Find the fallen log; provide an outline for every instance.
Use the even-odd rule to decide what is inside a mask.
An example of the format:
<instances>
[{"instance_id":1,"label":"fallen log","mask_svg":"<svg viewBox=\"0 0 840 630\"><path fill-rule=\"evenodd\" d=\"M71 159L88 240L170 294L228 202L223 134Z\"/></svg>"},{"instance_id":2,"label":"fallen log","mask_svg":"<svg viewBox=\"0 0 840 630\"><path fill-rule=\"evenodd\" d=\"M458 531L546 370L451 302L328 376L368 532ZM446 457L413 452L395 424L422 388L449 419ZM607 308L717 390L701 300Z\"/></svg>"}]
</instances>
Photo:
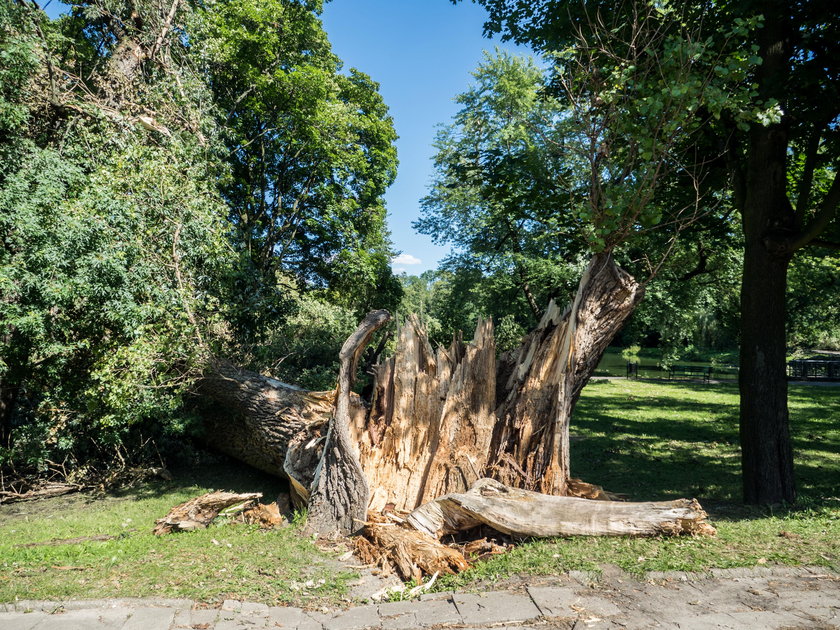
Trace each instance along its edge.
<instances>
[{"instance_id":1,"label":"fallen log","mask_svg":"<svg viewBox=\"0 0 840 630\"><path fill-rule=\"evenodd\" d=\"M228 492L214 491L189 500L172 508L165 517L156 521L156 525L153 531L154 535L161 535L179 531L190 531L206 528L221 512L227 508L241 504L252 504L262 497L262 493L250 493L240 494Z\"/></svg>"},{"instance_id":2,"label":"fallen log","mask_svg":"<svg viewBox=\"0 0 840 630\"><path fill-rule=\"evenodd\" d=\"M33 501L60 496L80 491L88 487L80 484L48 482L24 492L0 490L0 504L7 503Z\"/></svg>"},{"instance_id":3,"label":"fallen log","mask_svg":"<svg viewBox=\"0 0 840 630\"><path fill-rule=\"evenodd\" d=\"M437 539L445 535L462 531L484 524L500 532L518 537L591 536L640 536L715 535L716 531L706 520L708 516L696 500L681 499L661 502L638 502L596 501L573 497L547 495L506 486L492 479L480 479L467 493L451 493L419 507L407 516L406 521L416 530Z\"/></svg>"}]
</instances>

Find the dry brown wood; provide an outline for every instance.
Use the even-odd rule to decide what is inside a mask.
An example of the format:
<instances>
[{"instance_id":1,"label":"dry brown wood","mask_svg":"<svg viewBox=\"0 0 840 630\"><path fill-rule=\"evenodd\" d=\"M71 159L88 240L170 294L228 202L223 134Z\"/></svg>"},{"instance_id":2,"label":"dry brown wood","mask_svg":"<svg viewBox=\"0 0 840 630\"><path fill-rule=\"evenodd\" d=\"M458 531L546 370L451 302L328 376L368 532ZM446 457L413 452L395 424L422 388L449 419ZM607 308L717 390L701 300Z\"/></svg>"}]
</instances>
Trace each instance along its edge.
<instances>
[{"instance_id":1,"label":"dry brown wood","mask_svg":"<svg viewBox=\"0 0 840 630\"><path fill-rule=\"evenodd\" d=\"M370 510L379 511L389 503L398 511L409 510L442 494L466 489L484 473L494 422L493 409L495 402L495 348L492 323L488 320L479 320L473 342L466 345L457 337L448 349L433 351L423 328L415 316L410 316L399 332L395 356L378 367L371 412L354 426L363 467L371 488Z\"/></svg>"},{"instance_id":2,"label":"dry brown wood","mask_svg":"<svg viewBox=\"0 0 840 630\"><path fill-rule=\"evenodd\" d=\"M7 491L0 491L0 504L5 503L21 502L32 501L60 496L83 490L87 487L79 484L52 482L47 482L25 492Z\"/></svg>"},{"instance_id":3,"label":"dry brown wood","mask_svg":"<svg viewBox=\"0 0 840 630\"><path fill-rule=\"evenodd\" d=\"M219 491L214 491L189 500L172 508L165 517L156 521L156 525L153 531L155 535L161 535L179 531L189 531L206 528L219 514L224 509L241 504L253 504L262 497L262 493L235 493Z\"/></svg>"},{"instance_id":4,"label":"dry brown wood","mask_svg":"<svg viewBox=\"0 0 840 630\"><path fill-rule=\"evenodd\" d=\"M253 507L245 510L242 515L245 523L254 524L258 525L261 529L267 529L279 527L288 524L288 521L281 512L280 508L276 502L266 504L258 503Z\"/></svg>"},{"instance_id":5,"label":"dry brown wood","mask_svg":"<svg viewBox=\"0 0 840 630\"><path fill-rule=\"evenodd\" d=\"M528 335L518 349L501 357L497 373L498 401L490 459L486 474L509 485L557 495L568 495L569 463L569 422L581 391L594 371L609 342L620 329L642 297L643 289L632 276L618 267L609 253L593 255L582 277L572 304L563 310L552 301L536 329Z\"/></svg>"},{"instance_id":6,"label":"dry brown wood","mask_svg":"<svg viewBox=\"0 0 840 630\"><path fill-rule=\"evenodd\" d=\"M706 522L707 515L696 500L679 499L674 501L633 503L629 502L597 501L572 497L553 496L506 486L492 479L481 479L467 492L446 495L413 511L405 520L414 528L436 538L483 524L503 533L525 537L544 537L578 535L600 536L611 535L649 536L660 535L715 535L715 529Z\"/></svg>"},{"instance_id":7,"label":"dry brown wood","mask_svg":"<svg viewBox=\"0 0 840 630\"><path fill-rule=\"evenodd\" d=\"M376 368L373 398L369 411L357 397L349 398L350 443L359 448L359 461L371 492L369 508L377 512L390 503L398 510L409 510L446 493L466 491L474 480L488 475L509 485L548 493L590 496L599 490L569 483L569 419L580 393L608 343L632 311L644 291L632 277L617 266L609 254L598 254L591 259L572 304L564 310L551 303L537 329L525 339L519 349L496 361L492 322L480 320L471 344L456 338L448 349L433 350L419 321L411 316L399 331L395 355ZM308 502L318 463L334 454L324 452L325 426L336 401L333 392L306 392L266 377L222 366L203 380L202 391L219 404L215 420L208 423L208 440L222 450L261 469L289 477L297 505Z\"/></svg>"},{"instance_id":8,"label":"dry brown wood","mask_svg":"<svg viewBox=\"0 0 840 630\"><path fill-rule=\"evenodd\" d=\"M424 574L429 575L439 574L443 575L456 573L464 570L470 566L463 554L458 550L445 546L436 539L418 531L393 523L367 522L362 530L361 536L354 539L354 545L357 555L367 564L379 566L383 568L394 567L402 579L420 582Z\"/></svg>"}]
</instances>

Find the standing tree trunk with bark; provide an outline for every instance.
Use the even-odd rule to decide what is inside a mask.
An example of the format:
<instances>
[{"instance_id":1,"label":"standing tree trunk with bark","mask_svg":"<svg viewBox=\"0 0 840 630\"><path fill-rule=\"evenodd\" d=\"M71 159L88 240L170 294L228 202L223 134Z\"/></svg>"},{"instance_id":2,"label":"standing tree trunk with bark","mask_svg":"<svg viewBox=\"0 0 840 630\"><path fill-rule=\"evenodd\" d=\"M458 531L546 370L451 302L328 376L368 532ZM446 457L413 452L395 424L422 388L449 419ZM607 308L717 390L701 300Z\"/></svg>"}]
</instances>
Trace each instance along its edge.
<instances>
[{"instance_id":1,"label":"standing tree trunk with bark","mask_svg":"<svg viewBox=\"0 0 840 630\"><path fill-rule=\"evenodd\" d=\"M594 255L584 272L572 304L562 311L552 301L537 327L516 351L503 357L499 369L497 420L494 430L489 475L511 485L555 495L567 494L569 477L569 423L576 403L584 386L589 380L609 343L620 330L643 296L643 287L629 274L617 266L609 252Z\"/></svg>"},{"instance_id":2,"label":"standing tree trunk with bark","mask_svg":"<svg viewBox=\"0 0 840 630\"><path fill-rule=\"evenodd\" d=\"M786 192L785 151L786 143L783 129L754 129L744 214L745 245L741 297L741 337L739 378L740 398L740 440L742 453L743 493L745 502L755 504L771 504L794 501L796 496L793 472L793 457L789 431L788 392L786 373L786 298L787 272L791 257L787 252L774 251L767 246L768 235L790 223L793 218Z\"/></svg>"},{"instance_id":3,"label":"standing tree trunk with bark","mask_svg":"<svg viewBox=\"0 0 840 630\"><path fill-rule=\"evenodd\" d=\"M786 300L787 272L793 252L783 244L799 230L798 221L787 195L788 132L785 123L766 126L754 124L750 132L742 205L743 226L745 242L741 297L741 336L739 382L740 396L740 439L742 454L743 494L745 503L770 504L794 501L796 496L793 473L793 458L789 432L786 368ZM788 8L784 3L773 0L766 7L770 14L760 34L762 63L757 72L763 98L782 98L782 87L788 71L790 33L786 31Z\"/></svg>"}]
</instances>

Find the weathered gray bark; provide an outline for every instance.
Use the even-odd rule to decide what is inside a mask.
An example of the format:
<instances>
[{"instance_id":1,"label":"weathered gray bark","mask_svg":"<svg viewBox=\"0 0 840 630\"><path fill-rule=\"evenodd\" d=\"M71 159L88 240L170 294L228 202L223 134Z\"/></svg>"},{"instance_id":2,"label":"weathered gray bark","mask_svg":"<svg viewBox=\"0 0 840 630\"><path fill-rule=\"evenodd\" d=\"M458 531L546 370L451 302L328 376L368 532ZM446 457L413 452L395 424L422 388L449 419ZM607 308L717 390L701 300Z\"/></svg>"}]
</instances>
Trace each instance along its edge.
<instances>
[{"instance_id":1,"label":"weathered gray bark","mask_svg":"<svg viewBox=\"0 0 840 630\"><path fill-rule=\"evenodd\" d=\"M484 524L498 531L517 536L540 537L579 535L607 536L612 535L642 536L696 534L713 535L716 530L704 520L708 517L696 500L679 499L674 501L636 503L592 500L565 496L552 496L509 487L490 479L480 479L468 492L445 495L419 507L407 517L407 522L415 529L435 538L465 530Z\"/></svg>"},{"instance_id":2,"label":"weathered gray bark","mask_svg":"<svg viewBox=\"0 0 840 630\"><path fill-rule=\"evenodd\" d=\"M322 534L337 533L347 535L359 530L366 520L369 497L368 483L359 459L357 448L351 439L351 390L354 382L360 356L373 334L389 321L391 316L386 310L369 313L355 332L347 339L340 352L340 368L335 408L330 420L322 456L314 475L309 497L307 527L311 531Z\"/></svg>"},{"instance_id":3,"label":"weathered gray bark","mask_svg":"<svg viewBox=\"0 0 840 630\"><path fill-rule=\"evenodd\" d=\"M279 476L285 476L284 464L288 447L295 439L309 441L320 437L333 411L335 392L311 392L256 373L238 369L228 364L220 364L212 367L199 384L198 393L203 407L205 440L213 447L260 470Z\"/></svg>"}]
</instances>

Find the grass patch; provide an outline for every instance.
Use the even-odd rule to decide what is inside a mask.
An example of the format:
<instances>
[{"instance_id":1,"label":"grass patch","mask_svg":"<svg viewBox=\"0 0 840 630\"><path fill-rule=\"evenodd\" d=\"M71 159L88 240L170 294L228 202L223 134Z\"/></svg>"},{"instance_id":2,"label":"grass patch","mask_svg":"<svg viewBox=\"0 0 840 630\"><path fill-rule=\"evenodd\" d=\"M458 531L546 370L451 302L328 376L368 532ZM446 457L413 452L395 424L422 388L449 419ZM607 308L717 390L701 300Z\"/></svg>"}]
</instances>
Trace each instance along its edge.
<instances>
[{"instance_id":1,"label":"grass patch","mask_svg":"<svg viewBox=\"0 0 840 630\"><path fill-rule=\"evenodd\" d=\"M520 574L549 575L572 570L597 571L602 564L613 564L636 574L658 570L701 570L769 564L818 565L840 570L840 387L790 387L791 426L800 499L798 506L772 511L741 507L736 386L615 380L593 382L585 389L572 423L572 474L638 500L664 500L686 496L699 498L720 533L716 538L569 538L526 541L508 554L493 558L460 575L438 580L437 590L494 582ZM207 467L177 475L176 480L97 499L77 495L38 502L0 506L0 600L154 596L189 598L212 603L231 597L273 604L322 605L340 601L355 576L319 550L294 527L268 533L242 524L161 537L151 535L154 520L165 515L171 506L212 489L262 491L268 500L280 489L279 482L240 465ZM20 547L24 543L102 534L118 536L115 540L56 546ZM310 580L319 588L300 586Z\"/></svg>"},{"instance_id":2,"label":"grass patch","mask_svg":"<svg viewBox=\"0 0 840 630\"><path fill-rule=\"evenodd\" d=\"M492 558L465 573L441 580L438 588L445 589L501 580L518 574L549 575L572 570L597 571L601 564L613 564L635 574L664 570L701 571L712 568L749 567L770 564L823 566L840 571L840 387L791 386L789 401L799 500L797 506L775 510L751 508L739 504L741 489L738 437L738 399L737 386L616 380L591 382L585 389L572 422L571 466L572 474L638 501L698 497L719 532L716 538L592 538L576 537L527 541L507 555Z\"/></svg>"},{"instance_id":3,"label":"grass patch","mask_svg":"<svg viewBox=\"0 0 840 630\"><path fill-rule=\"evenodd\" d=\"M41 501L0 506L0 600L123 597L173 597L216 603L229 598L276 604L317 605L338 602L347 591L347 583L358 575L340 568L334 559L318 550L311 540L300 535L298 526L266 532L247 525L212 526L206 530L156 537L151 532L155 519L164 516L172 506L216 488L238 491L263 491L268 502L280 491L280 482L243 467L218 465L175 476L177 481L146 486L138 490L96 499L79 495ZM53 546L19 547L27 543L104 534L118 537L113 540ZM302 586L311 580L315 588Z\"/></svg>"}]
</instances>

